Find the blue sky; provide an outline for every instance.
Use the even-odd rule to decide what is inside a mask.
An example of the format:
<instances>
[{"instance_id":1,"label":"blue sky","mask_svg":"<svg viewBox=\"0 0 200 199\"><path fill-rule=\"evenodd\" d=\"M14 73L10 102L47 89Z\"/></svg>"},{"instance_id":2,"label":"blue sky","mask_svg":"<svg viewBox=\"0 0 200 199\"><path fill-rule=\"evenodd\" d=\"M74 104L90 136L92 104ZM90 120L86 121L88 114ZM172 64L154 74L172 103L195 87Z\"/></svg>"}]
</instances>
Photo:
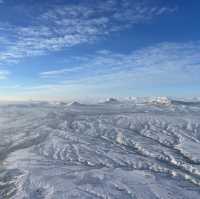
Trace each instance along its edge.
<instances>
[{"instance_id":1,"label":"blue sky","mask_svg":"<svg viewBox=\"0 0 200 199\"><path fill-rule=\"evenodd\" d=\"M200 11L200 2L195 0L96 0L0 0L0 99L18 100L29 99L53 100L58 99L81 99L114 96L169 96L186 97L200 96Z\"/></svg>"}]
</instances>

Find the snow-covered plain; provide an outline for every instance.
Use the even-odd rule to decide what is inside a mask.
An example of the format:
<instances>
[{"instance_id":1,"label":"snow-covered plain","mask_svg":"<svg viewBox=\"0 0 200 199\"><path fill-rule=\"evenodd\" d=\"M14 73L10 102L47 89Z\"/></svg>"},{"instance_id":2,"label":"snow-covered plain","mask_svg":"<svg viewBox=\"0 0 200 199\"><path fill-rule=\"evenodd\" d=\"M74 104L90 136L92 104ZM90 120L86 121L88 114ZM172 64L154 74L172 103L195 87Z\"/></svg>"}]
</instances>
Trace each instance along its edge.
<instances>
[{"instance_id":1,"label":"snow-covered plain","mask_svg":"<svg viewBox=\"0 0 200 199\"><path fill-rule=\"evenodd\" d=\"M121 102L111 98L105 102L91 105L86 105L75 102L70 104L60 103L16 103L8 104L4 103L0 105L0 199L41 199L45 198L54 199L137 199L200 199L200 101L191 102L187 101L171 101L165 98L158 99L144 100L132 99Z\"/></svg>"}]
</instances>

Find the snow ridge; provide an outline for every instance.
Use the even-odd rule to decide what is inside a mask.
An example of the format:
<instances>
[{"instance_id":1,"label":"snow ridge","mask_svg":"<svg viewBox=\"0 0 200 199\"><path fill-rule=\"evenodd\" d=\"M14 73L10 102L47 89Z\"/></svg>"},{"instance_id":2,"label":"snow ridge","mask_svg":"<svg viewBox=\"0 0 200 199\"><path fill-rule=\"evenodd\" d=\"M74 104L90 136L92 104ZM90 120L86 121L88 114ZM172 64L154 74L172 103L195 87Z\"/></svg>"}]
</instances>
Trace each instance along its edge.
<instances>
[{"instance_id":1,"label":"snow ridge","mask_svg":"<svg viewBox=\"0 0 200 199\"><path fill-rule=\"evenodd\" d=\"M0 105L0 199L8 198L17 199L25 198L29 199L42 198L52 199L69 198L84 198L137 199L184 199L199 199L200 179L200 107L197 103L182 103L161 97L142 100L134 99L123 101L112 98L103 103L89 105L76 102L70 104L62 103L42 103L18 104Z\"/></svg>"}]
</instances>

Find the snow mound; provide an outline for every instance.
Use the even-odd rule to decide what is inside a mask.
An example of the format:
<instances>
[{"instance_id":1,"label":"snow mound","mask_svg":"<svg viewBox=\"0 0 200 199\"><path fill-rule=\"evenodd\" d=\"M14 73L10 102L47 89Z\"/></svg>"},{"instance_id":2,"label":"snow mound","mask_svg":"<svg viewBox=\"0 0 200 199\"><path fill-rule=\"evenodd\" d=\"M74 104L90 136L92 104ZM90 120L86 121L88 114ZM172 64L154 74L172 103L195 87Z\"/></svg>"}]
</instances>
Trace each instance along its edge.
<instances>
[{"instance_id":1,"label":"snow mound","mask_svg":"<svg viewBox=\"0 0 200 199\"><path fill-rule=\"evenodd\" d=\"M157 105L171 105L172 103L172 101L167 97L156 97L154 98L150 98L147 102L147 103Z\"/></svg>"},{"instance_id":2,"label":"snow mound","mask_svg":"<svg viewBox=\"0 0 200 199\"><path fill-rule=\"evenodd\" d=\"M76 101L74 101L70 103L69 102L68 106L82 106L84 105Z\"/></svg>"},{"instance_id":3,"label":"snow mound","mask_svg":"<svg viewBox=\"0 0 200 199\"><path fill-rule=\"evenodd\" d=\"M108 104L119 104L120 102L120 101L114 98L109 98L103 103Z\"/></svg>"},{"instance_id":4,"label":"snow mound","mask_svg":"<svg viewBox=\"0 0 200 199\"><path fill-rule=\"evenodd\" d=\"M171 99L167 97L130 97L126 100L128 101L136 104L141 104L156 105L171 105L172 103Z\"/></svg>"}]
</instances>

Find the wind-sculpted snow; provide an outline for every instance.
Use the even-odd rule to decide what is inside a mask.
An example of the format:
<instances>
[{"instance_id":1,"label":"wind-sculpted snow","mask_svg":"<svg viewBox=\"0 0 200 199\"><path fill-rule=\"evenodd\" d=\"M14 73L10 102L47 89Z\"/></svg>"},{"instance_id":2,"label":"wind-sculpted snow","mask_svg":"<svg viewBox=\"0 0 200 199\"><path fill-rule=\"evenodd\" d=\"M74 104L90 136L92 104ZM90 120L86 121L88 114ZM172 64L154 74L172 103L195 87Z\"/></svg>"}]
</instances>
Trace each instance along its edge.
<instances>
[{"instance_id":1,"label":"wind-sculpted snow","mask_svg":"<svg viewBox=\"0 0 200 199\"><path fill-rule=\"evenodd\" d=\"M44 103L4 104L0 105L0 199L64 199L68 198L99 199L194 199L200 198L200 107L198 103L171 103L161 104L155 103L151 104L147 103L139 104L128 102L124 103L112 100L112 103L101 103L94 105L86 105L72 102L69 106L64 103L56 104Z\"/></svg>"}]
</instances>

